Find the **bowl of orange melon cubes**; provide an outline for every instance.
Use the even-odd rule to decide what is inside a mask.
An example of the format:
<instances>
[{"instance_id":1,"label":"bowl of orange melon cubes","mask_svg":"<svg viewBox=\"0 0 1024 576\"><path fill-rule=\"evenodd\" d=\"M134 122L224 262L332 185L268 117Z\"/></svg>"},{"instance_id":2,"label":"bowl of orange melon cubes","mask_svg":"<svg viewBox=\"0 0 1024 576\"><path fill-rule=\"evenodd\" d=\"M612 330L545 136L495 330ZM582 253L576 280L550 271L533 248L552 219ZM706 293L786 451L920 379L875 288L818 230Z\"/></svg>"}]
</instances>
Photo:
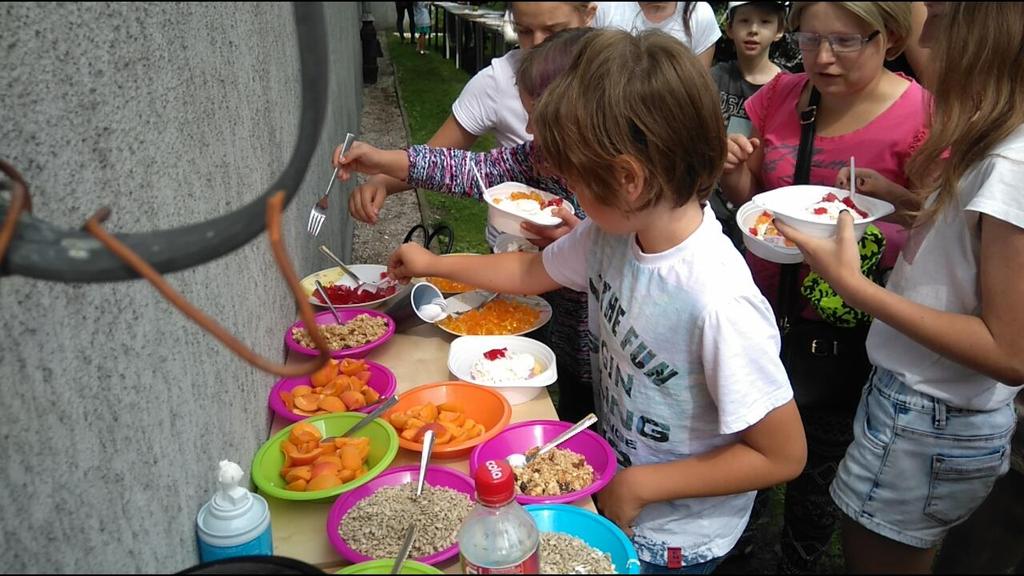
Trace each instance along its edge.
<instances>
[{"instance_id":1,"label":"bowl of orange melon cubes","mask_svg":"<svg viewBox=\"0 0 1024 576\"><path fill-rule=\"evenodd\" d=\"M433 430L435 439L431 456L438 458L458 458L466 455L477 445L496 435L507 425L511 417L511 406L504 396L493 389L460 381L448 381L419 386L401 394L398 402L383 416L397 431L399 445L403 448L414 451L423 451L422 439L427 430Z\"/></svg>"},{"instance_id":2,"label":"bowl of orange melon cubes","mask_svg":"<svg viewBox=\"0 0 1024 576\"><path fill-rule=\"evenodd\" d=\"M388 467L398 452L398 438L395 428L378 418L349 437L340 436L363 418L364 414L353 412L342 412L310 417L285 428L273 436L257 451L251 467L253 480L261 492L276 498L291 500L322 500L331 498L366 483Z\"/></svg>"}]
</instances>

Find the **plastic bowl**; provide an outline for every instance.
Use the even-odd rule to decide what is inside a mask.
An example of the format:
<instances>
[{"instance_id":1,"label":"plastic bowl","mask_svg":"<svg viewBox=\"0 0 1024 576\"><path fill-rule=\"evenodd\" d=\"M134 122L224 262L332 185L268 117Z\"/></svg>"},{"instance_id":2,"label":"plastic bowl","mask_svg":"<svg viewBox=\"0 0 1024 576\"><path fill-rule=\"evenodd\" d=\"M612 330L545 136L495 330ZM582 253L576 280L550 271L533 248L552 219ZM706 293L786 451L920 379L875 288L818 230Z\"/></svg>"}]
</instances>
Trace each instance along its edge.
<instances>
[{"instance_id":1,"label":"plastic bowl","mask_svg":"<svg viewBox=\"0 0 1024 576\"><path fill-rule=\"evenodd\" d=\"M389 574L394 563L394 559L380 559L349 565L334 573L338 574ZM445 574L442 571L432 566L408 559L403 564L399 574Z\"/></svg>"},{"instance_id":2,"label":"plastic bowl","mask_svg":"<svg viewBox=\"0 0 1024 576\"><path fill-rule=\"evenodd\" d=\"M270 391L268 399L268 404L273 411L284 419L293 422L300 421L308 417L290 411L280 397L280 392L289 391L300 385L311 386L310 375L295 377L283 378L277 381ZM383 398L394 395L397 387L397 381L393 372L381 364L364 359L371 375L367 385L376 391ZM370 405L352 412L368 413L375 409L377 405Z\"/></svg>"},{"instance_id":3,"label":"plastic bowl","mask_svg":"<svg viewBox=\"0 0 1024 576\"><path fill-rule=\"evenodd\" d=\"M470 440L454 444L433 445L432 458L444 459L459 458L468 455L473 448L498 434L508 423L511 417L511 405L500 393L493 389L461 381L447 381L418 386L401 394L398 402L383 416L389 423L391 414L403 412L415 406L430 402L437 404L448 402L458 403L464 408L466 417L470 418L483 425L485 429L484 433ZM421 452L423 447L422 443L413 442L399 436L397 441L401 447L412 451Z\"/></svg>"},{"instance_id":4,"label":"plastic bowl","mask_svg":"<svg viewBox=\"0 0 1024 576\"><path fill-rule=\"evenodd\" d=\"M512 405L521 404L534 398L547 386L554 383L557 379L556 357L552 350L542 343L530 338L510 336L461 336L452 342L449 349L448 366L450 373L457 379L495 389L501 393ZM484 352L499 348L506 348L511 352L532 354L544 368L543 372L525 380L498 385L494 385L472 379L471 373L474 363L483 356Z\"/></svg>"},{"instance_id":5,"label":"plastic bowl","mask_svg":"<svg viewBox=\"0 0 1024 576\"><path fill-rule=\"evenodd\" d=\"M484 198L488 205L488 223L501 232L525 238L539 238L539 236L523 231L519 225L526 220L542 226L557 226L561 224L561 219L544 216L529 217L503 208L501 203L495 203L495 199L502 199L514 192L535 192L547 200L559 198L555 195L526 185L513 182L506 182L487 189L483 194ZM566 201L562 204L571 212L575 212L571 202Z\"/></svg>"},{"instance_id":6,"label":"plastic bowl","mask_svg":"<svg viewBox=\"0 0 1024 576\"><path fill-rule=\"evenodd\" d=\"M579 538L589 545L610 555L618 574L640 574L639 560L631 541L614 523L595 513L575 506L560 504L533 504L524 507L534 519L540 532L558 532Z\"/></svg>"},{"instance_id":7,"label":"plastic bowl","mask_svg":"<svg viewBox=\"0 0 1024 576\"><path fill-rule=\"evenodd\" d=\"M396 328L393 319L386 314L375 310L364 308L348 308L337 311L343 322L348 322L361 314L384 318L387 323L387 328L383 336L372 342L356 347L331 351L330 356L335 359L346 358L364 358L369 352L383 344L393 336ZM292 336L292 329L305 327L303 321L299 320L293 324L286 330L284 338L285 343L290 350L309 356L319 356L319 351L313 348L308 348L296 342ZM337 324L333 315L329 310L315 315L315 322L319 325Z\"/></svg>"},{"instance_id":8,"label":"plastic bowl","mask_svg":"<svg viewBox=\"0 0 1024 576\"><path fill-rule=\"evenodd\" d=\"M354 279L343 273L339 267L331 267L313 273L303 278L300 283L311 304L325 309L329 307L317 299L315 295L315 281L319 280L324 287L339 284L355 288L358 284ZM363 280L377 282L381 277L381 273L387 270L387 266L372 264L353 264L347 266ZM336 309L380 307L397 296L401 291L401 287L396 287L395 291L390 295L370 301L357 304L334 304Z\"/></svg>"},{"instance_id":9,"label":"plastic bowl","mask_svg":"<svg viewBox=\"0 0 1024 576\"><path fill-rule=\"evenodd\" d=\"M803 261L803 254L795 247L776 246L750 233L750 228L754 226L755 220L765 209L750 201L739 208L736 214L736 223L742 232L744 245L753 254L768 261L783 264L795 264Z\"/></svg>"},{"instance_id":10,"label":"plastic bowl","mask_svg":"<svg viewBox=\"0 0 1024 576\"><path fill-rule=\"evenodd\" d=\"M757 205L774 213L776 218L784 223L812 236L826 238L833 237L837 226L836 222L822 222L809 212L808 208L821 200L824 195L832 193L841 198L849 197L849 191L833 187L810 185L796 185L779 188L756 195L751 201ZM852 212L856 239L860 240L869 224L892 213L895 207L888 202L858 194L856 201L857 206L869 215L865 218Z\"/></svg>"},{"instance_id":11,"label":"plastic bowl","mask_svg":"<svg viewBox=\"0 0 1024 576\"><path fill-rule=\"evenodd\" d=\"M469 458L470 475L473 475L478 467L488 460L502 460L513 453L525 454L530 448L538 447L555 438L573 425L573 423L551 420L532 420L511 425L473 450ZM557 447L579 453L595 471L595 481L584 489L556 496L530 496L519 494L515 499L522 504L557 503L571 503L597 492L610 482L617 470L617 463L614 451L606 440L592 430L584 430Z\"/></svg>"},{"instance_id":12,"label":"plastic bowl","mask_svg":"<svg viewBox=\"0 0 1024 576\"><path fill-rule=\"evenodd\" d=\"M339 533L340 524L347 513L359 502L375 493L380 488L416 482L418 478L418 465L409 465L391 469L338 499L332 506L329 512L326 525L327 536L331 544L342 557L351 562L363 562L373 559L352 549ZM425 484L437 487L447 487L467 495L469 499L475 501L475 486L470 477L459 471L441 466L427 465ZM424 557L415 558L420 562L431 565L445 561L459 552L457 543L441 551Z\"/></svg>"},{"instance_id":13,"label":"plastic bowl","mask_svg":"<svg viewBox=\"0 0 1024 576\"><path fill-rule=\"evenodd\" d=\"M280 474L285 458L280 445L289 435L294 425L290 425L273 436L257 451L250 467L253 481L263 494L284 500L309 501L330 499L366 484L390 465L398 452L398 437L392 426L378 418L355 433L353 437L369 437L370 448L366 463L369 472L361 477L330 489L310 492L285 489L286 483ZM324 437L340 435L352 427L364 414L352 412L309 417L303 421L316 427Z\"/></svg>"}]
</instances>

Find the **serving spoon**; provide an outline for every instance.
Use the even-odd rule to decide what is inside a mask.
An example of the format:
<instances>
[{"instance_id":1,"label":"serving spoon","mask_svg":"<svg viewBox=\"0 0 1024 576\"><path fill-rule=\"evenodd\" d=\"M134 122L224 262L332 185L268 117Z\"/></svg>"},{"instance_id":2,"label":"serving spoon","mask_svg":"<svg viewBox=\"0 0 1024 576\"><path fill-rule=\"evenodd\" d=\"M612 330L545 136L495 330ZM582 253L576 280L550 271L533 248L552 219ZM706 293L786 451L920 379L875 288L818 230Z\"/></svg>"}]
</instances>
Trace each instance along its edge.
<instances>
[{"instance_id":1,"label":"serving spoon","mask_svg":"<svg viewBox=\"0 0 1024 576\"><path fill-rule=\"evenodd\" d=\"M521 467L527 465L540 456L579 433L590 426L598 420L597 416L592 412L557 437L540 447L538 451L528 456L518 453L509 454L505 460L514 468Z\"/></svg>"}]
</instances>

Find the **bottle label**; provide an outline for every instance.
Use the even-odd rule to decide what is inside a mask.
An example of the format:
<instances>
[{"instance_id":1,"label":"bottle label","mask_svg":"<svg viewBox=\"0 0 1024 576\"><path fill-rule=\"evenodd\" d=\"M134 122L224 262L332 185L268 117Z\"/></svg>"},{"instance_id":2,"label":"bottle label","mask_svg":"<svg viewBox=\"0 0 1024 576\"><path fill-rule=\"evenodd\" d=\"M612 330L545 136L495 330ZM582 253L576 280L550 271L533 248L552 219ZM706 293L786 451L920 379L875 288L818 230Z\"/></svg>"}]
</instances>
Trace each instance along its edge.
<instances>
[{"instance_id":1,"label":"bottle label","mask_svg":"<svg viewBox=\"0 0 1024 576\"><path fill-rule=\"evenodd\" d=\"M487 567L475 565L462 555L463 571L466 574L540 574L540 555L538 546L529 556L519 563L501 567Z\"/></svg>"}]
</instances>

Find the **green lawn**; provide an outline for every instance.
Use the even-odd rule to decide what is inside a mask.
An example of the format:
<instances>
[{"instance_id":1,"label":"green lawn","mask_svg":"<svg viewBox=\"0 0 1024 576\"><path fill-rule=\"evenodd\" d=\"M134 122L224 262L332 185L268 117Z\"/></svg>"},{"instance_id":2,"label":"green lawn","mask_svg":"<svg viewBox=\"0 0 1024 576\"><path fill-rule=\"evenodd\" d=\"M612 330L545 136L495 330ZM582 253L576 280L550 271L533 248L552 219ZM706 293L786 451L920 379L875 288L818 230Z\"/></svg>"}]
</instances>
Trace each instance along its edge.
<instances>
[{"instance_id":1,"label":"green lawn","mask_svg":"<svg viewBox=\"0 0 1024 576\"><path fill-rule=\"evenodd\" d=\"M433 52L426 55L416 54L415 45L400 43L396 35L389 35L388 44L409 125L412 144L425 143L449 116L452 104L457 98L469 77L465 72L456 68L452 62ZM489 248L484 238L484 230L486 223L486 204L477 201L453 197L428 190L424 195L427 201L430 215L430 225L442 220L452 227L455 237L453 251L487 253ZM476 142L472 149L476 151L485 151L497 146L493 136L485 135Z\"/></svg>"}]
</instances>

